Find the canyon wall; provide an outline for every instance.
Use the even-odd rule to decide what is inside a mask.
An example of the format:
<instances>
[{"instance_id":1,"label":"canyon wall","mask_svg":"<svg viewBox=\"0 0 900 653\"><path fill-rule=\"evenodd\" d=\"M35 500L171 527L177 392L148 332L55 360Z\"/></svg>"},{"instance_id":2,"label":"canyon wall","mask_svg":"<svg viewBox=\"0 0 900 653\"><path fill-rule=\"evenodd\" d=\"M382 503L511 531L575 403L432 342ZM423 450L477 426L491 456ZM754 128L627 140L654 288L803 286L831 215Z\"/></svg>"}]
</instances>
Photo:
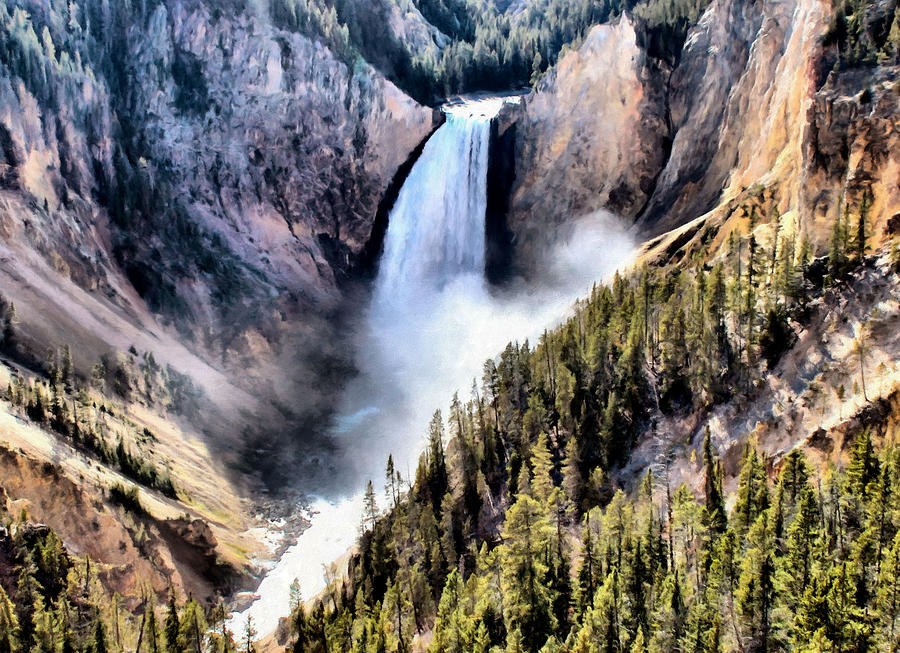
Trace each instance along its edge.
<instances>
[{"instance_id":1,"label":"canyon wall","mask_svg":"<svg viewBox=\"0 0 900 653\"><path fill-rule=\"evenodd\" d=\"M519 246L516 253L526 267L546 240L554 237L556 227L600 208L608 208L631 220L638 216L647 202L666 157L668 131L665 112L665 92L666 70L640 47L633 20L625 16L615 24L593 26L580 49L567 53L526 99L517 127L515 183L512 190L509 225Z\"/></svg>"},{"instance_id":2,"label":"canyon wall","mask_svg":"<svg viewBox=\"0 0 900 653\"><path fill-rule=\"evenodd\" d=\"M398 168L432 129L433 110L418 105L364 61L344 62L318 41L279 28L254 9L200 2L142 3L124 27L118 14L96 16L89 10L26 2L3 13L5 55L0 70L0 282L4 299L17 307L20 349L30 351L39 366L45 350L71 344L77 369L85 376L102 354L132 346L193 377L209 401L198 427L239 448L268 424L299 430L325 414L339 382L324 369L346 372L352 365L334 321L346 294L343 288L368 240L379 201ZM105 17L107 30L98 30L96 23Z\"/></svg>"},{"instance_id":3,"label":"canyon wall","mask_svg":"<svg viewBox=\"0 0 900 653\"><path fill-rule=\"evenodd\" d=\"M814 241L824 242L842 201L858 205L864 188L872 189L875 234L883 233L898 204L896 144L896 67L887 65L830 72L838 53L824 43L833 11L830 3L817 0L713 0L688 34L679 58L674 63L652 56L638 19L621 18L617 24L594 27L581 47L565 55L528 98L519 121L516 166L509 221L526 267L539 267L541 246L551 234L573 218L604 207L635 223L640 234L655 235L680 226L718 207L725 209L755 187L765 187L776 196L777 215L795 214L801 229Z\"/></svg>"}]
</instances>

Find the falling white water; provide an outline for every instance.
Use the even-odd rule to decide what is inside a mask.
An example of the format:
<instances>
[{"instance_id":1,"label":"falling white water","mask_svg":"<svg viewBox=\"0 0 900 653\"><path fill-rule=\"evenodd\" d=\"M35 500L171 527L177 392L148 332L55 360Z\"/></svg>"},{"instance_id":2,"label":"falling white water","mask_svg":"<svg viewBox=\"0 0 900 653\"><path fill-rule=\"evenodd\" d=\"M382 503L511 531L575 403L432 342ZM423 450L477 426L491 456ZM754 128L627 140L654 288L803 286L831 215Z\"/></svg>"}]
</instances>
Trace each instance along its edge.
<instances>
[{"instance_id":1,"label":"falling white water","mask_svg":"<svg viewBox=\"0 0 900 653\"><path fill-rule=\"evenodd\" d=\"M549 262L540 287L516 283L503 292L493 291L484 280L486 188L491 120L508 99L494 98L445 107L447 121L430 138L404 184L391 213L383 253L369 311L357 344L359 375L347 385L332 435L343 453L340 463L349 480L345 497L317 498L309 527L266 576L256 593L260 596L247 611L233 616L229 626L239 634L249 613L261 637L271 632L288 612L290 583L297 577L306 599L325 588L325 568L355 543L362 512L361 492L368 478L380 489L388 454L392 452L397 468L405 478L413 472L431 414L448 403L455 390L465 399L486 358L498 353L510 339L532 338L564 317L574 300L588 291L592 282L605 278L632 258L633 241L615 218L601 212L573 221L546 258Z\"/></svg>"},{"instance_id":2,"label":"falling white water","mask_svg":"<svg viewBox=\"0 0 900 653\"><path fill-rule=\"evenodd\" d=\"M484 269L486 192L488 156L491 115L485 115L480 104L460 106L446 111L446 121L427 142L420 158L405 181L391 214L373 302L373 312L393 310L424 290L438 291L445 284L463 274L481 275ZM500 107L494 101L491 108Z\"/></svg>"}]
</instances>

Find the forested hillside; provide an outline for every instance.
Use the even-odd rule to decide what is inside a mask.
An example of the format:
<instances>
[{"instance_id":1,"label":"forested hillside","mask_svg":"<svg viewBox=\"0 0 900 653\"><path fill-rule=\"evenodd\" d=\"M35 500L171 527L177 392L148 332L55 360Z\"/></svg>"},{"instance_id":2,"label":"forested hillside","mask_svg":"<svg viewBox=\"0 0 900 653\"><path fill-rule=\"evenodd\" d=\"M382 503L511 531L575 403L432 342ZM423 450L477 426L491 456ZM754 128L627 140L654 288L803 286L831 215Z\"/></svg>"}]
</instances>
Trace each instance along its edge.
<instances>
[{"instance_id":1,"label":"forested hillside","mask_svg":"<svg viewBox=\"0 0 900 653\"><path fill-rule=\"evenodd\" d=\"M347 0L271 0L273 18L281 25L323 38L330 47L348 60L360 55L381 68L413 97L429 103L456 93L489 90L499 91L518 89L535 83L566 49L577 47L591 26L611 20L628 10L641 19L649 41L653 41L660 55L676 59L689 26L697 19L709 0L536 0L508 3L483 0L387 0L370 4ZM387 25L396 11L407 14L413 11L436 30L423 40L402 40L392 37ZM373 21L384 26L377 39L372 28Z\"/></svg>"},{"instance_id":2,"label":"forested hillside","mask_svg":"<svg viewBox=\"0 0 900 653\"><path fill-rule=\"evenodd\" d=\"M890 239L872 252L868 193L838 214L827 251L818 252L795 232L779 231L763 245L759 223L770 222L764 192L749 197L727 238L714 247L672 249L633 272L597 287L562 326L543 335L537 345L511 343L497 359L488 360L467 401L454 396L446 420L436 411L415 477L405 480L389 460L383 495L370 483L361 537L344 582L336 581L311 608L298 606L292 618L295 651L551 651L888 650L897 645L900 528L895 386L873 388L872 368L897 305L898 242ZM736 446L709 431L720 405L751 411L755 395L765 392L769 378L786 373L778 364L799 339L831 338L823 327L829 309L842 297L871 292L865 279L875 270L888 278L890 312L872 311L868 324L860 325L851 354L838 364L850 386L833 390L840 396L861 394L862 409L825 438L842 438L823 452L813 439L767 454L749 434L727 434L741 445L740 461L721 462ZM635 445L650 443L655 455L634 461Z\"/></svg>"}]
</instances>

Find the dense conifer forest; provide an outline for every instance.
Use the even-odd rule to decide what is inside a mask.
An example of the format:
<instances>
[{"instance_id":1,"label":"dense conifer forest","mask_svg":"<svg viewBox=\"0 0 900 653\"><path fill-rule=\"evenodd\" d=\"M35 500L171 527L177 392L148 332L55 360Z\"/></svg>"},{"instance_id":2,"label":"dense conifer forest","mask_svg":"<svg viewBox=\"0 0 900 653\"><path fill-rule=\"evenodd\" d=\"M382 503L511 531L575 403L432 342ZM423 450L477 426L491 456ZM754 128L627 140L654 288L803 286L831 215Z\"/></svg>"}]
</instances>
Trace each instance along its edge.
<instances>
[{"instance_id":1,"label":"dense conifer forest","mask_svg":"<svg viewBox=\"0 0 900 653\"><path fill-rule=\"evenodd\" d=\"M538 344L510 343L497 359L488 360L467 402L454 396L446 418L436 411L414 479L403 479L389 460L382 499L374 484L369 484L359 546L344 582L335 582L312 608L298 606L293 615L294 651L405 651L420 633L433 631L429 651L643 651L892 650L897 644L899 537L898 453L893 443L876 443L868 426L857 430L847 464L813 468L800 448L775 461L761 457L752 439L745 445L736 490L726 495L717 445L707 432L696 465L704 491L669 484L668 469L673 455L667 446L630 487L614 482L639 433L669 415L706 413L721 401L744 401L789 347L809 316L810 304L830 294L852 292L857 274L874 263L866 243L868 192L837 219L828 252L816 257L809 243L782 234L769 252L756 241L755 228L764 192L742 207L745 229L731 233L725 254L711 260L703 250L681 265L648 266L596 288L563 326L542 335ZM860 335L859 356L865 356L864 334Z\"/></svg>"}]
</instances>

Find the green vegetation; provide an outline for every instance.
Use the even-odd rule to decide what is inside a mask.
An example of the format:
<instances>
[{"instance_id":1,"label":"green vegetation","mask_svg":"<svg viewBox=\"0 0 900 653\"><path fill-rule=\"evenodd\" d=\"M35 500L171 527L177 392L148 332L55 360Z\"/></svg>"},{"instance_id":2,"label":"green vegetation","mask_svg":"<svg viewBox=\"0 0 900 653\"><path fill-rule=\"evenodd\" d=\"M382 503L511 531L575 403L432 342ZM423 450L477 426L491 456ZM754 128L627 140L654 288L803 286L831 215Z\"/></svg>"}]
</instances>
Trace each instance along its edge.
<instances>
[{"instance_id":1,"label":"green vegetation","mask_svg":"<svg viewBox=\"0 0 900 653\"><path fill-rule=\"evenodd\" d=\"M688 27L695 22L709 0L533 0L523 4L469 0L270 0L264 4L275 26L320 40L352 68L359 57L366 59L417 99L428 102L459 92L514 89L529 85L567 49L578 45L592 26L633 11L654 55L677 60ZM160 0L146 0L140 3L87 0L82 3L52 2L48 5L0 6L0 62L7 67L10 75L20 77L42 105L57 111L59 102L55 89L87 81L104 84L125 136L138 136L139 127L129 123L134 95L129 91L130 78L135 72L128 58L130 38L148 28L165 3ZM137 164L142 144L125 140L124 149L113 152L114 176L103 175L101 192L118 223L135 227L140 217L165 197L165 180L157 180L153 189ZM190 53L176 49L170 65L176 91L175 106L182 112L203 115L210 106L202 63ZM436 42L415 46L402 42L391 32L390 12L402 14L417 11L443 34ZM168 206L172 228L178 228L180 207ZM100 138L89 119L83 125L90 138ZM215 8L213 18L235 11L235 7ZM134 273L151 273L141 267Z\"/></svg>"},{"instance_id":2,"label":"green vegetation","mask_svg":"<svg viewBox=\"0 0 900 653\"><path fill-rule=\"evenodd\" d=\"M103 568L87 558L79 558L68 552L55 532L47 526L29 523L25 514L15 520L5 518L0 528L0 650L4 653L101 653L126 650L156 653L226 653L237 651L230 632L225 629L226 610L221 603L207 612L191 597L181 606L171 594L165 608L158 607L154 593L146 587L140 600L126 599L104 588L101 582ZM125 500L132 494L130 490L123 490Z\"/></svg>"},{"instance_id":3,"label":"green vegetation","mask_svg":"<svg viewBox=\"0 0 900 653\"><path fill-rule=\"evenodd\" d=\"M669 482L667 450L629 496L613 483L611 473L625 463L639 434L653 432L662 418L702 418L719 402L748 400L809 317L809 301L848 282L865 261L865 243L818 258L789 230L775 230L774 247L768 253L760 244L760 219L769 218L765 192L751 193L734 214L744 233L734 231L716 259L701 249L680 265L641 269L594 290L563 326L542 335L536 347L511 342L496 360L488 360L468 402L453 396L447 420L435 413L414 479L400 479L391 460L385 475L386 512L378 514L374 484L369 484L358 554L351 559L345 581L331 583L320 603L293 611L294 651L408 651L416 635L433 630L430 651L653 651L886 650L897 645L897 577L892 556L900 555L900 494L895 487L900 456L892 445L878 453L868 428L856 433L848 466L813 469L799 448L780 459L776 472L751 440L745 446L732 509L727 510L722 464L708 428L699 452L704 494ZM866 224L868 192L838 219L846 224L848 214Z\"/></svg>"},{"instance_id":4,"label":"green vegetation","mask_svg":"<svg viewBox=\"0 0 900 653\"><path fill-rule=\"evenodd\" d=\"M838 68L843 68L868 65L896 63L900 62L900 5L895 0L884 2L873 0L837 0L829 29L825 37L826 44L835 46L838 52L838 58L834 65Z\"/></svg>"},{"instance_id":5,"label":"green vegetation","mask_svg":"<svg viewBox=\"0 0 900 653\"><path fill-rule=\"evenodd\" d=\"M119 483L114 483L109 489L109 497L112 502L122 506L131 512L138 515L145 514L145 510L141 504L138 488L133 485L126 487Z\"/></svg>"},{"instance_id":6,"label":"green vegetation","mask_svg":"<svg viewBox=\"0 0 900 653\"><path fill-rule=\"evenodd\" d=\"M148 488L157 490L171 498L177 498L177 493L168 471L159 469L145 451L136 456L125 438L144 449L157 438L145 427L141 428L122 415L116 416L104 392L133 400L142 398L152 405L157 402L172 409L192 405L191 401L196 395L188 379L168 368L158 366L150 353L145 354L141 366L136 365L136 352L129 357L119 356L113 366L105 356L94 368L92 378L96 393L75 374L70 348L66 345L60 353L49 351L44 368L45 377L27 380L23 374L16 374L8 385L3 397L33 423L66 438L73 446ZM143 371L141 377L132 373L136 367Z\"/></svg>"},{"instance_id":7,"label":"green vegetation","mask_svg":"<svg viewBox=\"0 0 900 653\"><path fill-rule=\"evenodd\" d=\"M518 493L505 515L500 540L473 538L460 553L444 529L449 520L436 524L429 505L420 505L415 491L361 539L362 551L351 570L351 583L334 592L336 609L328 611L320 602L309 613L301 607L294 612L295 651L404 651L417 633L432 625L435 633L429 651L559 651L582 652L630 650L757 651L790 649L824 651L892 650L898 644L900 607L900 502L897 490L900 456L894 446L877 453L867 429L858 434L846 469L828 468L816 474L799 449L782 459L774 481L752 443L745 447L734 508L727 516L722 495L709 489L722 486L721 465L707 443L702 470L708 493L705 502L684 485L671 491L649 472L633 500L618 490L603 507L592 507L576 521L573 500L553 483L560 470L552 465L546 478L540 474L543 443L533 447L531 488ZM555 510L558 493L571 512ZM570 534L580 532L580 545Z\"/></svg>"}]
</instances>

